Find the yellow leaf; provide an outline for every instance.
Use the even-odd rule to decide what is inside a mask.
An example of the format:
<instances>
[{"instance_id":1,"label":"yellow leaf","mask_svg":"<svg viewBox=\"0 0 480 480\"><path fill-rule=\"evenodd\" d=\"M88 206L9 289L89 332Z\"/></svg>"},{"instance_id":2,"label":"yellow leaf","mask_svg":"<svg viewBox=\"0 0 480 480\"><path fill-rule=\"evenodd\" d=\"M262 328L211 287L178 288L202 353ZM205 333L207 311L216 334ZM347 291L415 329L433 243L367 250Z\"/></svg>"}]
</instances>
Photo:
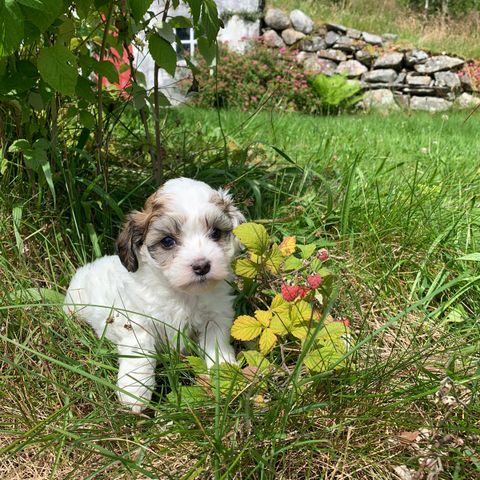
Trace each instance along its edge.
<instances>
[{"instance_id":1,"label":"yellow leaf","mask_svg":"<svg viewBox=\"0 0 480 480\"><path fill-rule=\"evenodd\" d=\"M245 341L252 340L257 337L261 333L262 329L262 324L255 318L247 315L244 315L237 317L232 326L231 333L232 337L236 339Z\"/></svg>"},{"instance_id":2,"label":"yellow leaf","mask_svg":"<svg viewBox=\"0 0 480 480\"><path fill-rule=\"evenodd\" d=\"M283 256L287 256L291 255L295 252L296 248L296 237L290 236L286 236L282 241L279 246L280 251Z\"/></svg>"},{"instance_id":3,"label":"yellow leaf","mask_svg":"<svg viewBox=\"0 0 480 480\"><path fill-rule=\"evenodd\" d=\"M301 340L307 339L306 338L308 334L309 328L308 324L297 324L292 326L291 330L291 334L297 338Z\"/></svg>"},{"instance_id":4,"label":"yellow leaf","mask_svg":"<svg viewBox=\"0 0 480 480\"><path fill-rule=\"evenodd\" d=\"M310 304L302 300L300 300L292 305L291 316L293 324L299 324L308 323L311 321L313 313L312 308Z\"/></svg>"},{"instance_id":5,"label":"yellow leaf","mask_svg":"<svg viewBox=\"0 0 480 480\"><path fill-rule=\"evenodd\" d=\"M249 366L254 366L258 368L263 372L270 366L270 362L258 351L251 350L249 351L244 351L240 353L240 357L243 357L247 362Z\"/></svg>"},{"instance_id":6,"label":"yellow leaf","mask_svg":"<svg viewBox=\"0 0 480 480\"><path fill-rule=\"evenodd\" d=\"M255 278L259 271L260 266L248 259L237 259L234 264L234 272L238 275L242 277L249 278Z\"/></svg>"},{"instance_id":7,"label":"yellow leaf","mask_svg":"<svg viewBox=\"0 0 480 480\"><path fill-rule=\"evenodd\" d=\"M244 246L250 251L258 255L261 255L267 251L270 243L268 234L265 228L259 224L248 222L250 223L244 223L235 228L233 232Z\"/></svg>"},{"instance_id":8,"label":"yellow leaf","mask_svg":"<svg viewBox=\"0 0 480 480\"><path fill-rule=\"evenodd\" d=\"M271 351L271 350L274 346L277 340L277 338L275 334L270 328L265 328L267 329L264 329L260 337L260 352L264 354L265 355Z\"/></svg>"},{"instance_id":9,"label":"yellow leaf","mask_svg":"<svg viewBox=\"0 0 480 480\"><path fill-rule=\"evenodd\" d=\"M280 251L278 245L274 244L269 252L265 262L266 267L274 274L278 274L283 260L283 257Z\"/></svg>"},{"instance_id":10,"label":"yellow leaf","mask_svg":"<svg viewBox=\"0 0 480 480\"><path fill-rule=\"evenodd\" d=\"M272 312L270 311L256 310L255 312L255 316L258 321L265 327L268 327L272 318Z\"/></svg>"},{"instance_id":11,"label":"yellow leaf","mask_svg":"<svg viewBox=\"0 0 480 480\"><path fill-rule=\"evenodd\" d=\"M283 298L281 294L276 294L271 303L270 309L275 312L284 312L289 310L291 304L285 300Z\"/></svg>"}]
</instances>

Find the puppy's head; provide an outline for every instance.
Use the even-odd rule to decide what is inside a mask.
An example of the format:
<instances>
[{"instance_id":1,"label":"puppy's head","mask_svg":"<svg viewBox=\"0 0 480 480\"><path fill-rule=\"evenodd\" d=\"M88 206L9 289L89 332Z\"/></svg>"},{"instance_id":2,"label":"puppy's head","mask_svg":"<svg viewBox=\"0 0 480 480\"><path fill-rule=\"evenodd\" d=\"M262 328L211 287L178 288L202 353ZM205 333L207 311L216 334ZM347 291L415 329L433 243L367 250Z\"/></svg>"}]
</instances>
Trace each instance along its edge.
<instances>
[{"instance_id":1,"label":"puppy's head","mask_svg":"<svg viewBox=\"0 0 480 480\"><path fill-rule=\"evenodd\" d=\"M157 269L159 274L164 276L173 288L192 293L200 293L207 290L226 278L229 272L230 264L238 243L232 233L233 229L246 220L233 203L231 196L224 190L214 190L205 183L184 178L167 181L158 191L148 198L142 211L130 213L117 241L118 254L123 264L129 271L134 272L144 263L152 266Z\"/></svg>"}]
</instances>

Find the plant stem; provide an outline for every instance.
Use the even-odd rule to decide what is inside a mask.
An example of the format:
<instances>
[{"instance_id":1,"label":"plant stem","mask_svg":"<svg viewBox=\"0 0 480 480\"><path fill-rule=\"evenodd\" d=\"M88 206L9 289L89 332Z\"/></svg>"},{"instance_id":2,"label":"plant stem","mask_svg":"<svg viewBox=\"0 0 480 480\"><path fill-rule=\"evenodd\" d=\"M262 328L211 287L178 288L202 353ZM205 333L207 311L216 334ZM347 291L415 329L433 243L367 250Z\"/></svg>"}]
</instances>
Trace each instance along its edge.
<instances>
[{"instance_id":1,"label":"plant stem","mask_svg":"<svg viewBox=\"0 0 480 480\"><path fill-rule=\"evenodd\" d=\"M103 77L100 72L97 75L97 122L96 137L97 159L97 175L103 175L104 185L105 191L108 191L108 176L107 155L107 151L105 154L105 158L102 159L103 136L103 92L102 83ZM105 25L99 57L99 62L102 62L105 54L107 38L113 11L114 4L113 0L110 3Z\"/></svg>"}]
</instances>

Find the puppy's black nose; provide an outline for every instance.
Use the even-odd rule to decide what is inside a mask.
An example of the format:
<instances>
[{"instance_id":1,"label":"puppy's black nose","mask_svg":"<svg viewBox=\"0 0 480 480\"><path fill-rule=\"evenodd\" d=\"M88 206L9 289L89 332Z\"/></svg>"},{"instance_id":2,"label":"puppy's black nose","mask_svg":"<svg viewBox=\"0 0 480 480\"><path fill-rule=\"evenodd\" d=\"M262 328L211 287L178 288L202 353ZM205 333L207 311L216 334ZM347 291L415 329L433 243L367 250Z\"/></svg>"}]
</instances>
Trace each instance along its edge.
<instances>
[{"instance_id":1,"label":"puppy's black nose","mask_svg":"<svg viewBox=\"0 0 480 480\"><path fill-rule=\"evenodd\" d=\"M192 266L192 268L195 274L201 276L205 275L209 272L211 268L211 264L210 261L204 260L196 262Z\"/></svg>"}]
</instances>

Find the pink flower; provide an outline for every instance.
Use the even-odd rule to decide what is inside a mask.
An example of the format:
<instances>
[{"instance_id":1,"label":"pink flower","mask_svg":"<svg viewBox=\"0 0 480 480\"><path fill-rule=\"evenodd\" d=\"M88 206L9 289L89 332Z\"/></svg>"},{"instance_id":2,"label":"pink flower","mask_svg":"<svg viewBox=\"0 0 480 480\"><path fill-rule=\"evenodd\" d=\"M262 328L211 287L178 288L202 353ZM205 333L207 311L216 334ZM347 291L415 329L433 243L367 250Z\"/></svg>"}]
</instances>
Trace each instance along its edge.
<instances>
[{"instance_id":1,"label":"pink flower","mask_svg":"<svg viewBox=\"0 0 480 480\"><path fill-rule=\"evenodd\" d=\"M326 248L322 248L317 252L316 256L320 261L324 262L329 259L329 254L327 249Z\"/></svg>"},{"instance_id":2,"label":"pink flower","mask_svg":"<svg viewBox=\"0 0 480 480\"><path fill-rule=\"evenodd\" d=\"M300 290L301 290L299 286L292 286L285 284L281 286L281 294L284 300L288 302L293 302L300 294Z\"/></svg>"},{"instance_id":3,"label":"pink flower","mask_svg":"<svg viewBox=\"0 0 480 480\"><path fill-rule=\"evenodd\" d=\"M309 286L313 289L317 289L321 284L323 281L323 279L320 274L316 273L314 274L312 274L307 277L307 282Z\"/></svg>"},{"instance_id":4,"label":"pink flower","mask_svg":"<svg viewBox=\"0 0 480 480\"><path fill-rule=\"evenodd\" d=\"M279 75L277 75L276 78L277 81L279 81L283 78Z\"/></svg>"}]
</instances>

